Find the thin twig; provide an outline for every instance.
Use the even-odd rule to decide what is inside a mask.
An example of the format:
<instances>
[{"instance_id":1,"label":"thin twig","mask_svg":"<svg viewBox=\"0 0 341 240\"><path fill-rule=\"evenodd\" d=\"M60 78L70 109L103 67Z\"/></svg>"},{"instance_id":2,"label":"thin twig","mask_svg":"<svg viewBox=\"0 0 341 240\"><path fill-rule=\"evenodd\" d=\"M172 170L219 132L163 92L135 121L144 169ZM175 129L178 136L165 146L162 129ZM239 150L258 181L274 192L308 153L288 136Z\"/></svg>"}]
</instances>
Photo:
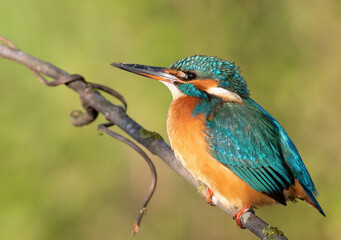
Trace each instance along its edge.
<instances>
[{"instance_id":1,"label":"thin twig","mask_svg":"<svg viewBox=\"0 0 341 240\"><path fill-rule=\"evenodd\" d=\"M2 36L0 36L0 41L8 45L10 48L18 50L17 46L11 41L8 39Z\"/></svg>"},{"instance_id":2,"label":"thin twig","mask_svg":"<svg viewBox=\"0 0 341 240\"><path fill-rule=\"evenodd\" d=\"M160 157L166 164L197 189L201 186L182 165L175 157L171 149L162 139L151 136L146 137L145 135L141 134L142 126L137 123L126 114L122 107L113 104L96 91L89 91L89 86L84 80L76 80L66 84L66 85L81 96L82 101L99 113L103 114L108 121L116 125L138 142L144 146L152 153ZM9 59L19 63L29 68L37 71L56 80L62 77L70 76L70 74L63 70L49 63L36 58L17 49L14 49L0 44L0 57ZM261 239L268 239L267 230L272 228L268 224L251 212L248 212L243 215L241 219L244 226ZM216 206L231 216L234 214L224 205L219 200ZM287 239L283 234L279 232L271 233L271 239ZM205 195L202 190L200 194Z\"/></svg>"},{"instance_id":3,"label":"thin twig","mask_svg":"<svg viewBox=\"0 0 341 240\"><path fill-rule=\"evenodd\" d=\"M152 197L157 185L157 174L156 169L152 161L144 151L134 143L128 139L110 130L111 129L107 128L114 125L111 123L104 123L106 124L101 124L97 127L99 131L103 131L112 137L118 140L123 142L132 148L140 154L145 160L149 167L152 176L152 180L148 191L139 209L138 210L133 229L132 234L133 236L139 231L141 222L149 202Z\"/></svg>"},{"instance_id":4,"label":"thin twig","mask_svg":"<svg viewBox=\"0 0 341 240\"><path fill-rule=\"evenodd\" d=\"M89 82L90 86L97 89L105 92L113 96L119 100L120 100L124 107L124 110L126 113L127 109L127 102L123 96L119 93L111 88L101 84Z\"/></svg>"},{"instance_id":5,"label":"thin twig","mask_svg":"<svg viewBox=\"0 0 341 240\"><path fill-rule=\"evenodd\" d=\"M44 85L52 87L58 86L63 84L67 84L73 81L80 80L84 80L82 76L77 74L67 75L69 76L63 76L59 78L55 79L55 80L50 82L47 80L38 72L36 70L30 69L35 75Z\"/></svg>"},{"instance_id":6,"label":"thin twig","mask_svg":"<svg viewBox=\"0 0 341 240\"><path fill-rule=\"evenodd\" d=\"M59 86L59 85L68 83L72 81L79 80L83 79L83 77L79 75L74 74L74 75L63 76L54 80L55 81L50 82L45 79L38 71L31 68L30 69L38 79L40 81L45 85L50 86ZM19 49L13 42L8 39L1 36L0 37L0 41L4 42L6 44L11 48L15 50L19 50Z\"/></svg>"}]
</instances>

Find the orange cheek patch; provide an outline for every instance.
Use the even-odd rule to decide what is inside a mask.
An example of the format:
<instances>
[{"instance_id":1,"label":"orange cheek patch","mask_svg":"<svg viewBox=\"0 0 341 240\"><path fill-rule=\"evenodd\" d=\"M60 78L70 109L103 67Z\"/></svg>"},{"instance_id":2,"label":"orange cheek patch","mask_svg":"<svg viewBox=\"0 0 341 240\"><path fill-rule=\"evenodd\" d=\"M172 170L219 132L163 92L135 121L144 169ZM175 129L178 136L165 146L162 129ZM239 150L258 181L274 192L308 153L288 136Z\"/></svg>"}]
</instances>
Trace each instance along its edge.
<instances>
[{"instance_id":1,"label":"orange cheek patch","mask_svg":"<svg viewBox=\"0 0 341 240\"><path fill-rule=\"evenodd\" d=\"M219 83L218 82L217 80L213 79L197 79L199 80L196 80L188 81L195 86L198 90L205 91L213 87L217 87Z\"/></svg>"}]
</instances>

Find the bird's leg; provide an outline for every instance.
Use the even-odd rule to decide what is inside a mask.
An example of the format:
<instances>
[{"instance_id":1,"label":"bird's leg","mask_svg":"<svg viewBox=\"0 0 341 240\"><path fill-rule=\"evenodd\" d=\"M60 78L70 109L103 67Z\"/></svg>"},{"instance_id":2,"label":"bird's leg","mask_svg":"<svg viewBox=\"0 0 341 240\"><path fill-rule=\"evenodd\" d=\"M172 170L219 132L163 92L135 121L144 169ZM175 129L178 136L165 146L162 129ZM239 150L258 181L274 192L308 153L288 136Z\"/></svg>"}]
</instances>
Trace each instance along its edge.
<instances>
[{"instance_id":1,"label":"bird's leg","mask_svg":"<svg viewBox=\"0 0 341 240\"><path fill-rule=\"evenodd\" d=\"M214 192L209 188L208 187L206 194L206 200L207 204L210 204L211 206L215 206L214 201L213 203L212 198L214 194Z\"/></svg>"},{"instance_id":2,"label":"bird's leg","mask_svg":"<svg viewBox=\"0 0 341 240\"><path fill-rule=\"evenodd\" d=\"M236 222L237 226L243 229L245 229L245 228L242 223L241 221L241 217L245 212L252 211L253 213L253 210L251 206L251 204L245 204L247 205L243 205L245 206L243 207L238 211L234 214L233 218Z\"/></svg>"}]
</instances>

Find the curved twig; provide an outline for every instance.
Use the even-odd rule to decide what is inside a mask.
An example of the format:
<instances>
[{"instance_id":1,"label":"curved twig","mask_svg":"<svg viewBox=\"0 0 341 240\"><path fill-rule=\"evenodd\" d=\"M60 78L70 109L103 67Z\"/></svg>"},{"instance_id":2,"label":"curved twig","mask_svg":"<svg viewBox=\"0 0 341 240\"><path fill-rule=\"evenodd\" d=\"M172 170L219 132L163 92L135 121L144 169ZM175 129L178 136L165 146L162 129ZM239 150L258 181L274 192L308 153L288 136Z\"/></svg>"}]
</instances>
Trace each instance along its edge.
<instances>
[{"instance_id":1,"label":"curved twig","mask_svg":"<svg viewBox=\"0 0 341 240\"><path fill-rule=\"evenodd\" d=\"M49 76L56 80L50 82L43 77L40 72L44 73L43 69L38 65L36 69L32 68L28 65L26 65L19 61L14 60L28 67L34 74L38 79L41 82L45 85L51 87L58 86L64 84L68 84L74 81L81 81L85 82L84 78L80 75L76 74L64 74L57 76L59 77ZM74 110L76 111L71 112L71 123L75 126L83 126L88 124L92 122L97 118L98 114L96 110L92 108L88 105L81 99L82 105L85 110L85 113L79 110ZM4 37L0 36L0 40L9 46L12 50L16 50L20 52L18 47L12 42ZM13 60L10 55L4 55L2 56ZM56 66L50 65L54 67ZM2 49L5 50L7 49Z\"/></svg>"},{"instance_id":2,"label":"curved twig","mask_svg":"<svg viewBox=\"0 0 341 240\"><path fill-rule=\"evenodd\" d=\"M65 76L61 76L60 78L55 79L55 80L50 82L45 79L40 73L35 70L30 69L35 75L44 85L52 87L58 86L63 84L67 84L73 81L74 81L78 80L85 81L83 77L81 75L75 74Z\"/></svg>"},{"instance_id":3,"label":"curved twig","mask_svg":"<svg viewBox=\"0 0 341 240\"><path fill-rule=\"evenodd\" d=\"M9 46L9 47L13 49L17 49L18 50L17 46L11 41L8 39L2 36L0 36L0 41L4 43Z\"/></svg>"},{"instance_id":4,"label":"curved twig","mask_svg":"<svg viewBox=\"0 0 341 240\"><path fill-rule=\"evenodd\" d=\"M146 212L146 208L155 191L157 183L157 174L156 169L152 161L144 151L134 143L128 139L110 130L108 127L115 125L111 123L104 123L106 124L101 124L97 127L99 131L103 131L112 137L118 140L123 142L132 148L140 154L145 160L149 167L152 176L152 180L148 191L139 209L138 210L134 225L132 232L133 237L138 231L139 231L141 222L145 212Z\"/></svg>"},{"instance_id":5,"label":"curved twig","mask_svg":"<svg viewBox=\"0 0 341 240\"><path fill-rule=\"evenodd\" d=\"M89 85L92 87L105 92L113 96L118 99L122 103L124 107L124 110L126 113L127 109L127 102L123 96L119 93L111 88L101 84L89 82Z\"/></svg>"},{"instance_id":6,"label":"curved twig","mask_svg":"<svg viewBox=\"0 0 341 240\"><path fill-rule=\"evenodd\" d=\"M68 75L62 76L58 78L51 82L47 81L40 73L39 70L37 70L30 68L30 69L38 79L39 80L45 85L50 86L58 86L62 84L66 84L73 81L78 80L84 80L82 76L76 74L72 75ZM0 37L0 41L4 42L6 44L12 49L20 51L19 50L19 49L13 42L8 39L1 36Z\"/></svg>"},{"instance_id":7,"label":"curved twig","mask_svg":"<svg viewBox=\"0 0 341 240\"><path fill-rule=\"evenodd\" d=\"M71 123L75 126L80 127L78 126L83 126L91 123L97 118L98 114L98 112L84 101L81 94L81 99L82 105L85 110L85 112L79 111L81 110L76 110L72 111L70 115L71 117ZM127 107L127 103L125 99L121 94L110 88L106 86L99 84L95 83L91 83L87 82L88 87L87 91L100 90L105 92L113 96L119 100L123 105L123 109L126 113ZM55 85L49 85L54 83L59 85L63 83L68 84L73 81L79 80L83 80L85 82L84 78L82 76L78 75L70 75L70 77L66 76L67 77L62 77L53 82L49 82L48 86L57 86ZM56 81L59 80L61 81Z\"/></svg>"},{"instance_id":8,"label":"curved twig","mask_svg":"<svg viewBox=\"0 0 341 240\"><path fill-rule=\"evenodd\" d=\"M81 99L82 103L82 106L85 111L86 112L79 111L81 110L76 110L72 111L70 115L71 119L71 123L75 126L78 127L90 124L91 123L97 119L98 113L95 109L90 106L89 106L84 102Z\"/></svg>"}]
</instances>

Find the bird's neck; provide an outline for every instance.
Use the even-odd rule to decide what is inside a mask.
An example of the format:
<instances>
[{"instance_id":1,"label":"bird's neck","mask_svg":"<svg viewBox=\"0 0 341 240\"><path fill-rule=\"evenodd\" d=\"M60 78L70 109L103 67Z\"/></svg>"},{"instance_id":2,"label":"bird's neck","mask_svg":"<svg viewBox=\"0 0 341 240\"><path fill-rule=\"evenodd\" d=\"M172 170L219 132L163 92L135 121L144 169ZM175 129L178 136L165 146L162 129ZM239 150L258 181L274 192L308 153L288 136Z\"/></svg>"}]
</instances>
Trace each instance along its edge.
<instances>
[{"instance_id":1,"label":"bird's neck","mask_svg":"<svg viewBox=\"0 0 341 240\"><path fill-rule=\"evenodd\" d=\"M196 97L184 95L172 101L168 112L167 127L168 135L172 146L174 139L185 139L185 137L179 135L185 134L190 134L189 128L195 126L202 127L205 121L205 116L202 114L197 114L193 115L193 112L197 105L203 101Z\"/></svg>"}]
</instances>

